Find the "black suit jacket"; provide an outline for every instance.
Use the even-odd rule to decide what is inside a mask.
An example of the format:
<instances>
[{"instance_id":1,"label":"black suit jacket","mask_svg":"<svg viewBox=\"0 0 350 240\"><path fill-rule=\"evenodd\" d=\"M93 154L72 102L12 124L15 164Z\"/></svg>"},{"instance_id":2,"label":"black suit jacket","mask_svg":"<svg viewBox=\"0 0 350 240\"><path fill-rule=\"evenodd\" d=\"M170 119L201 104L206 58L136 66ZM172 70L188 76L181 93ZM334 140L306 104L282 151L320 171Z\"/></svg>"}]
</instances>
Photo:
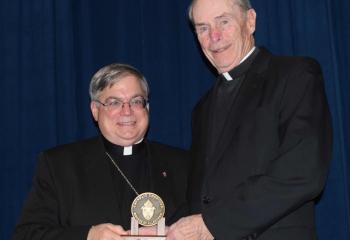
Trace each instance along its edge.
<instances>
[{"instance_id":1,"label":"black suit jacket","mask_svg":"<svg viewBox=\"0 0 350 240\"><path fill-rule=\"evenodd\" d=\"M300 240L316 238L314 219L314 201L320 194L325 184L329 162L331 158L331 121L324 90L322 73L319 64L310 58L273 56L266 49L260 49L245 78L229 111L227 120L218 142L212 142L211 129L213 125L212 116L213 94L216 89L211 89L199 102L193 111L193 140L191 150L195 160L190 191L191 208L193 213L202 213L205 224L217 240L255 239L282 240L296 239Z\"/></svg>"},{"instance_id":2,"label":"black suit jacket","mask_svg":"<svg viewBox=\"0 0 350 240\"><path fill-rule=\"evenodd\" d=\"M88 231L91 226L103 223L120 224L120 214L117 205L117 198L113 181L110 161L106 156L102 139L98 137L91 139L57 147L44 152L40 155L37 172L34 179L32 188L13 236L14 240L25 239L32 240L39 239L86 240ZM147 149L151 162L152 179L156 193L163 199L166 209L166 222L170 224L187 213L185 193L187 186L187 175L188 167L187 155L185 151L154 142L145 140Z\"/></svg>"}]
</instances>

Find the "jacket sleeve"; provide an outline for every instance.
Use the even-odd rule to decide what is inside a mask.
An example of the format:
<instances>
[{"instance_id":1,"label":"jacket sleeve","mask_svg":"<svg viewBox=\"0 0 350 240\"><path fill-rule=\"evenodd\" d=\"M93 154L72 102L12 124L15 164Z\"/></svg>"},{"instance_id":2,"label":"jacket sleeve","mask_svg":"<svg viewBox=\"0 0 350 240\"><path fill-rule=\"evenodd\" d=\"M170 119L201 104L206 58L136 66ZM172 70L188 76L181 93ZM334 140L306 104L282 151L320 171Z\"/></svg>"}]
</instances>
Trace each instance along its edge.
<instances>
[{"instance_id":1,"label":"jacket sleeve","mask_svg":"<svg viewBox=\"0 0 350 240\"><path fill-rule=\"evenodd\" d=\"M54 174L50 167L45 153L41 153L39 157L37 172L33 180L33 185L30 193L24 207L18 223L15 228L12 240L37 240L41 239L50 240L86 240L88 232L91 226L65 226L59 216L60 209L60 205L55 185Z\"/></svg>"},{"instance_id":2,"label":"jacket sleeve","mask_svg":"<svg viewBox=\"0 0 350 240\"><path fill-rule=\"evenodd\" d=\"M305 204L314 200L322 191L326 180L328 168L331 157L332 134L331 129L331 121L324 90L322 73L318 63L312 60L306 60L290 73L280 104L278 120L278 125L279 144L277 154L268 160L263 171L252 174L237 185L227 196L214 199L212 203L202 209L203 219L211 233L218 239L242 239L250 236L254 238L283 218Z\"/></svg>"}]
</instances>

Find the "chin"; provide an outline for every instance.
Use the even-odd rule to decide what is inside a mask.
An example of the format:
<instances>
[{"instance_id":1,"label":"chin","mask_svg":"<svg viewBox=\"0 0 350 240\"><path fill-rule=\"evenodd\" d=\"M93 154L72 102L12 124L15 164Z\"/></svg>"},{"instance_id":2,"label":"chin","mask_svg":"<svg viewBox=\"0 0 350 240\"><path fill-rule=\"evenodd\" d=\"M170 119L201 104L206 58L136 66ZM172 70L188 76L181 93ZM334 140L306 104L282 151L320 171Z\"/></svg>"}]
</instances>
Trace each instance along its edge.
<instances>
[{"instance_id":1,"label":"chin","mask_svg":"<svg viewBox=\"0 0 350 240\"><path fill-rule=\"evenodd\" d=\"M125 146L129 146L133 145L136 141L134 140L124 139L119 142L122 143L117 145Z\"/></svg>"}]
</instances>

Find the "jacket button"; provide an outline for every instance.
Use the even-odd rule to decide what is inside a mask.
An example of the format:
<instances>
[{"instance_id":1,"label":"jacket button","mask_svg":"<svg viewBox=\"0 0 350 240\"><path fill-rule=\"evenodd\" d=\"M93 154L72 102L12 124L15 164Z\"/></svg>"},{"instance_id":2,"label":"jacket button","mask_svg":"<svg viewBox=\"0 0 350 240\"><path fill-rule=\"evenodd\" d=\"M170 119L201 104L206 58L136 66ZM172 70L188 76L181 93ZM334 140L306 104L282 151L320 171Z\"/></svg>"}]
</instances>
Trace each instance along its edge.
<instances>
[{"instance_id":1,"label":"jacket button","mask_svg":"<svg viewBox=\"0 0 350 240\"><path fill-rule=\"evenodd\" d=\"M203 196L202 201L204 204L209 204L211 201L211 199L207 196Z\"/></svg>"}]
</instances>

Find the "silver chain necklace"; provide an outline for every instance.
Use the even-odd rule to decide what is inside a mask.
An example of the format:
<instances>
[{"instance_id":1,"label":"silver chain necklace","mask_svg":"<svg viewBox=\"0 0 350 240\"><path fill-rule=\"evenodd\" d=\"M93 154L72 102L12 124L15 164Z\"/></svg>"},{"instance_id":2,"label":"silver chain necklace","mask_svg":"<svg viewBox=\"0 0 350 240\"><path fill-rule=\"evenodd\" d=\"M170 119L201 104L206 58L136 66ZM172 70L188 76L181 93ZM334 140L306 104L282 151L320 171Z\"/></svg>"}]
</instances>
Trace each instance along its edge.
<instances>
[{"instance_id":1,"label":"silver chain necklace","mask_svg":"<svg viewBox=\"0 0 350 240\"><path fill-rule=\"evenodd\" d=\"M120 174L124 179L126 182L134 192L136 195L137 197L139 194L126 176L119 167L113 159L108 152L105 152L106 154L109 158Z\"/></svg>"}]
</instances>

